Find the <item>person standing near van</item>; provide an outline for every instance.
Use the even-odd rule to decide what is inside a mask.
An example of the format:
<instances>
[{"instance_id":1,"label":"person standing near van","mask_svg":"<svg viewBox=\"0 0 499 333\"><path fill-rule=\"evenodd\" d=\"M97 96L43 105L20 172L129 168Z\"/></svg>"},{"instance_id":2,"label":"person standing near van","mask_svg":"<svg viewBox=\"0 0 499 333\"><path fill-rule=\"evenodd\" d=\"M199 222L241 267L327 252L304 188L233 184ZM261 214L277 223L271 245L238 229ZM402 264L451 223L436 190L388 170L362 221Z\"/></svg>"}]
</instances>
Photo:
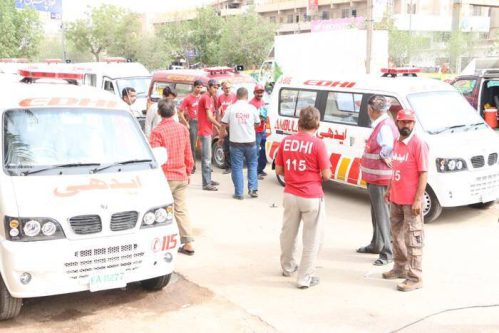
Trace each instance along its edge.
<instances>
[{"instance_id":1,"label":"person standing near van","mask_svg":"<svg viewBox=\"0 0 499 333\"><path fill-rule=\"evenodd\" d=\"M186 96L183 100L179 108L179 116L180 122L184 124L189 129L190 137L191 150L194 161L193 174L196 169L195 163L196 157L196 146L198 135L198 106L199 100L201 96L201 92L203 85L200 80L195 80L193 83L193 89L192 93Z\"/></svg>"},{"instance_id":2,"label":"person standing near van","mask_svg":"<svg viewBox=\"0 0 499 333\"><path fill-rule=\"evenodd\" d=\"M224 146L226 141L230 141L230 153L232 169L232 179L235 189L234 198L239 200L243 199L244 182L243 169L244 160L246 160L248 168L248 192L249 196L254 198L258 197L257 162L257 150L255 142L255 125L260 123L260 118L257 109L252 105L247 102L248 96L248 92L246 88L242 87L237 90L237 102L231 106L225 113L222 122L223 130L220 132L225 133L225 129L229 128L229 137L222 138Z\"/></svg>"},{"instance_id":3,"label":"person standing near van","mask_svg":"<svg viewBox=\"0 0 499 333\"><path fill-rule=\"evenodd\" d=\"M202 95L199 101L198 110L198 135L201 141L202 181L203 190L212 191L217 191L219 183L215 181L212 181L211 176L212 171L211 167L212 151L212 143L213 127L214 125L218 131L221 126L215 117L216 95L219 85L215 79L210 79L208 82L207 92Z\"/></svg>"},{"instance_id":4,"label":"person standing near van","mask_svg":"<svg viewBox=\"0 0 499 333\"><path fill-rule=\"evenodd\" d=\"M235 94L231 92L231 85L230 81L222 81L222 87L223 93L218 96L217 102L218 106L217 119L220 122L223 118L226 111L228 107L235 103L237 99ZM231 166L230 153L229 140L223 140L223 146L225 166L224 174L231 173ZM225 130L229 130L229 128L225 126ZM222 137L224 134L221 133L220 137ZM225 136L229 136L228 132Z\"/></svg>"},{"instance_id":5,"label":"person standing near van","mask_svg":"<svg viewBox=\"0 0 499 333\"><path fill-rule=\"evenodd\" d=\"M129 107L130 112L131 112L134 117L142 117L144 116L132 106L136 101L137 99L137 95L136 90L132 87L124 87L122 91L122 99Z\"/></svg>"},{"instance_id":6,"label":"person standing near van","mask_svg":"<svg viewBox=\"0 0 499 333\"><path fill-rule=\"evenodd\" d=\"M411 291L422 287L422 250L424 242L422 199L426 188L429 165L429 149L426 143L414 133L415 117L414 110L402 109L397 114L396 119L400 137L395 143L392 155L393 175L385 199L391 203L390 216L394 255L394 265L393 269L382 274L384 279L406 278L403 282L397 285L397 289L401 291Z\"/></svg>"},{"instance_id":7,"label":"person standing near van","mask_svg":"<svg viewBox=\"0 0 499 333\"><path fill-rule=\"evenodd\" d=\"M156 127L160 122L162 118L158 113L158 103L151 105L147 111L146 116L144 127L144 133L149 140L152 129ZM175 92L168 86L163 89L162 96L163 99L173 101L177 96Z\"/></svg>"},{"instance_id":8,"label":"person standing near van","mask_svg":"<svg viewBox=\"0 0 499 333\"><path fill-rule=\"evenodd\" d=\"M258 179L262 180L267 174L264 170L267 164L265 148L266 138L266 123L267 119L261 115L260 117L261 121L256 127L256 144L258 152L258 168L257 166ZM249 103L256 107L259 112L264 105L263 96L265 90L263 84L257 84L254 88L254 97Z\"/></svg>"},{"instance_id":9,"label":"person standing near van","mask_svg":"<svg viewBox=\"0 0 499 333\"><path fill-rule=\"evenodd\" d=\"M168 154L168 160L162 167L174 199L174 214L179 230L182 245L178 251L188 255L194 255L194 250L192 244L194 240L190 218L186 204L186 192L190 179L190 175L194 164L189 141L189 133L186 127L172 119L176 112L175 102L169 100L163 99L158 102L158 112L162 119L160 123L151 131L150 142L151 147L165 147Z\"/></svg>"},{"instance_id":10,"label":"person standing near van","mask_svg":"<svg viewBox=\"0 0 499 333\"><path fill-rule=\"evenodd\" d=\"M301 109L298 123L298 133L284 138L277 152L276 161L276 174L284 176L286 181L283 202L284 209L283 224L280 237L281 253L280 262L284 277L290 275L298 270L297 279L297 286L302 289L314 286L319 283L319 279L315 274L315 264L323 237L324 224L326 219L324 195L322 187L322 180L328 180L331 176L331 166L324 142L315 136L320 124L320 112L315 108L311 106ZM297 235L301 221L303 221L303 249L302 256L299 266L296 262L295 253Z\"/></svg>"},{"instance_id":11,"label":"person standing near van","mask_svg":"<svg viewBox=\"0 0 499 333\"><path fill-rule=\"evenodd\" d=\"M390 233L389 208L387 203L384 199L385 194L392 175L390 155L392 151L394 142L398 137L398 131L393 121L389 117L387 113L389 106L385 97L378 95L373 95L368 102L368 114L372 122L373 131L367 141L361 163L362 178L367 184L367 188L371 204L371 216L373 228L373 234L371 242L369 245L357 249L357 253L374 253L379 254L379 258L375 260L373 264L378 266L387 264L391 262L393 257Z\"/></svg>"}]
</instances>

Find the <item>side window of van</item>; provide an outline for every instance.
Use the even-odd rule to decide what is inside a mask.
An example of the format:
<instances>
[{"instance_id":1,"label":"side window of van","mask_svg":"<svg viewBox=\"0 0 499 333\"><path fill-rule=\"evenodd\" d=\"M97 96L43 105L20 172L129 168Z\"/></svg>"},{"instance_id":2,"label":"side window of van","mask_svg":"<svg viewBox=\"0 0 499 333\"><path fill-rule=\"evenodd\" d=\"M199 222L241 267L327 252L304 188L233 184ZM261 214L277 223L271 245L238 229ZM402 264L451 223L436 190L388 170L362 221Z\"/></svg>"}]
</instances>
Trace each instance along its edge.
<instances>
[{"instance_id":1,"label":"side window of van","mask_svg":"<svg viewBox=\"0 0 499 333\"><path fill-rule=\"evenodd\" d=\"M476 79L460 79L462 80L457 80L453 85L459 92L465 96L469 97L473 95L472 94L476 84Z\"/></svg>"},{"instance_id":2,"label":"side window of van","mask_svg":"<svg viewBox=\"0 0 499 333\"><path fill-rule=\"evenodd\" d=\"M84 77L84 85L96 87L96 83L97 79L96 74L85 74Z\"/></svg>"},{"instance_id":3,"label":"side window of van","mask_svg":"<svg viewBox=\"0 0 499 333\"><path fill-rule=\"evenodd\" d=\"M299 117L299 111L304 108L308 106L315 106L317 95L317 91L284 89L281 89L279 99L279 114L283 116L295 117Z\"/></svg>"},{"instance_id":4,"label":"side window of van","mask_svg":"<svg viewBox=\"0 0 499 333\"><path fill-rule=\"evenodd\" d=\"M108 80L105 80L104 83L104 90L114 93L115 92L114 90L114 86L112 82Z\"/></svg>"},{"instance_id":5,"label":"side window of van","mask_svg":"<svg viewBox=\"0 0 499 333\"><path fill-rule=\"evenodd\" d=\"M347 93L341 92L328 92L326 106L324 116L324 121L335 122L339 122L349 124L357 125L359 116L361 102L362 100L362 94Z\"/></svg>"}]
</instances>

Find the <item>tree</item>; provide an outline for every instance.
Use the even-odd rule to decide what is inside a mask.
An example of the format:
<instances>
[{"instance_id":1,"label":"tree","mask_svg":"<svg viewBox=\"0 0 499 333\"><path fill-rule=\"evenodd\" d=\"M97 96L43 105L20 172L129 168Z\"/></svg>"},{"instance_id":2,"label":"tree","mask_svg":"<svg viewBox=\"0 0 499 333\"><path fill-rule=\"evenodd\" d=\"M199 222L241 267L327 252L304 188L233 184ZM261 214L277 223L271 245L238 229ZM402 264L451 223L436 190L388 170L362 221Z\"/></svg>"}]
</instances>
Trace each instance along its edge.
<instances>
[{"instance_id":1,"label":"tree","mask_svg":"<svg viewBox=\"0 0 499 333\"><path fill-rule=\"evenodd\" d=\"M260 16L252 9L243 15L229 17L225 23L219 45L220 55L220 63L233 65L240 64L249 67L255 65L260 65L265 58L273 42L276 30L276 26Z\"/></svg>"},{"instance_id":2,"label":"tree","mask_svg":"<svg viewBox=\"0 0 499 333\"><path fill-rule=\"evenodd\" d=\"M16 9L13 1L5 0L0 0L0 57L31 57L37 54L39 44L43 34L42 27L37 12L30 8L20 9Z\"/></svg>"},{"instance_id":3,"label":"tree","mask_svg":"<svg viewBox=\"0 0 499 333\"><path fill-rule=\"evenodd\" d=\"M92 10L85 19L78 20L69 25L66 35L67 39L75 46L76 50L83 52L90 52L94 56L96 61L99 61L101 54L104 53L115 52L114 56L135 56L140 47L139 43L140 29L141 25L137 15L116 6L110 5L103 5Z\"/></svg>"},{"instance_id":4,"label":"tree","mask_svg":"<svg viewBox=\"0 0 499 333\"><path fill-rule=\"evenodd\" d=\"M189 32L188 38L189 44L194 46L196 53L195 60L207 65L216 65L220 63L219 56L221 51L219 45L223 29L224 22L212 7L199 8L197 12L197 17L188 24Z\"/></svg>"}]
</instances>

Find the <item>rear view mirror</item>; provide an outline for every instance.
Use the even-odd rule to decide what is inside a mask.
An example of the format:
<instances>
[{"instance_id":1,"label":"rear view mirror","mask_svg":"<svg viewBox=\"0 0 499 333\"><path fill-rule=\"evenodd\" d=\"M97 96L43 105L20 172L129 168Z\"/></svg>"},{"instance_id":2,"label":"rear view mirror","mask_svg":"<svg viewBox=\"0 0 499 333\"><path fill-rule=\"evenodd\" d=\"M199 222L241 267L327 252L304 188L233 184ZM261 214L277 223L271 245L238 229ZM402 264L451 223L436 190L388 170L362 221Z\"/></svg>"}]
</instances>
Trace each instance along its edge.
<instances>
[{"instance_id":1,"label":"rear view mirror","mask_svg":"<svg viewBox=\"0 0 499 333\"><path fill-rule=\"evenodd\" d=\"M155 158L155 159L160 166L164 165L167 161L168 160L167 156L167 152L166 148L162 147L154 147L156 148L152 148L153 154Z\"/></svg>"}]
</instances>

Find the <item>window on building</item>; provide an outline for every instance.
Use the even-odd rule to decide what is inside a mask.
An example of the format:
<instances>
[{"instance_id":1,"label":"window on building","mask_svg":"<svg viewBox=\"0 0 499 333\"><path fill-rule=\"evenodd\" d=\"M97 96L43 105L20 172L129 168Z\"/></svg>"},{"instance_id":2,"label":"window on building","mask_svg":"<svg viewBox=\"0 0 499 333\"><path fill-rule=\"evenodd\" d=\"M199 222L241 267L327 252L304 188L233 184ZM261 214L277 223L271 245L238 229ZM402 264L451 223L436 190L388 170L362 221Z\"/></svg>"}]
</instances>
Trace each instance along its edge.
<instances>
[{"instance_id":1,"label":"window on building","mask_svg":"<svg viewBox=\"0 0 499 333\"><path fill-rule=\"evenodd\" d=\"M472 16L481 16L482 12L482 7L478 6L472 6L473 10L472 8Z\"/></svg>"},{"instance_id":2,"label":"window on building","mask_svg":"<svg viewBox=\"0 0 499 333\"><path fill-rule=\"evenodd\" d=\"M351 12L351 16L353 17L357 17L357 10L356 9L352 9Z\"/></svg>"},{"instance_id":3,"label":"window on building","mask_svg":"<svg viewBox=\"0 0 499 333\"><path fill-rule=\"evenodd\" d=\"M408 3L407 6L407 14L416 14L416 4L414 3Z\"/></svg>"},{"instance_id":4,"label":"window on building","mask_svg":"<svg viewBox=\"0 0 499 333\"><path fill-rule=\"evenodd\" d=\"M296 22L297 24L300 20L300 15L296 15Z\"/></svg>"},{"instance_id":5,"label":"window on building","mask_svg":"<svg viewBox=\"0 0 499 333\"><path fill-rule=\"evenodd\" d=\"M269 19L270 22L272 23L276 23L276 16L270 16Z\"/></svg>"},{"instance_id":6,"label":"window on building","mask_svg":"<svg viewBox=\"0 0 499 333\"><path fill-rule=\"evenodd\" d=\"M306 22L310 22L311 18L311 16L309 16L305 13L304 15L303 13L303 21Z\"/></svg>"},{"instance_id":7,"label":"window on building","mask_svg":"<svg viewBox=\"0 0 499 333\"><path fill-rule=\"evenodd\" d=\"M344 18L350 17L351 12L350 8L345 8L341 10L341 17Z\"/></svg>"},{"instance_id":8,"label":"window on building","mask_svg":"<svg viewBox=\"0 0 499 333\"><path fill-rule=\"evenodd\" d=\"M281 16L279 18L279 23L282 23L280 24L284 23L284 18L285 17Z\"/></svg>"},{"instance_id":9,"label":"window on building","mask_svg":"<svg viewBox=\"0 0 499 333\"><path fill-rule=\"evenodd\" d=\"M288 15L287 18L287 23L293 23L293 15Z\"/></svg>"},{"instance_id":10,"label":"window on building","mask_svg":"<svg viewBox=\"0 0 499 333\"><path fill-rule=\"evenodd\" d=\"M326 20L330 19L330 15L329 11L322 11L322 15L321 16L322 20Z\"/></svg>"}]
</instances>

